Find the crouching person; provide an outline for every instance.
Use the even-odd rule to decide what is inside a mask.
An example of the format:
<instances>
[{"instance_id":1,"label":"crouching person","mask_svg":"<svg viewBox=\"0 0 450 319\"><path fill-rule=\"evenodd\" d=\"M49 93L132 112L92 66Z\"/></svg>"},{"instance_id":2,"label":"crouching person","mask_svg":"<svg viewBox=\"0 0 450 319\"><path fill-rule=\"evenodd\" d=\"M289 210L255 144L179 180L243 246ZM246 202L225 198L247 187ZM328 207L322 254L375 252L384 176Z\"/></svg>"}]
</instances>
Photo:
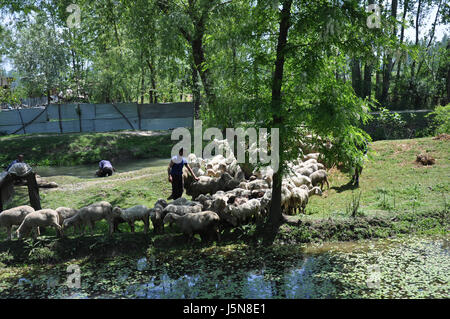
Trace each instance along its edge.
<instances>
[{"instance_id":1,"label":"crouching person","mask_svg":"<svg viewBox=\"0 0 450 319\"><path fill-rule=\"evenodd\" d=\"M116 173L116 170L112 165L110 161L106 160L103 160L99 162L99 169L96 173L96 176L101 177L112 176L115 171Z\"/></svg>"}]
</instances>

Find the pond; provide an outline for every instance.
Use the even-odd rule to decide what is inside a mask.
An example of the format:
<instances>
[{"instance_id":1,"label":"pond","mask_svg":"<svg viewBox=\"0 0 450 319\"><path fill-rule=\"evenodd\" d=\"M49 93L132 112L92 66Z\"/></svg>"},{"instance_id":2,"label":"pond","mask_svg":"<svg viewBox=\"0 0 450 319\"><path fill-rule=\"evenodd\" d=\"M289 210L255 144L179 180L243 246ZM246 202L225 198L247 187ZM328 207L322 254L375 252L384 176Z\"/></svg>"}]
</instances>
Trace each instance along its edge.
<instances>
[{"instance_id":1,"label":"pond","mask_svg":"<svg viewBox=\"0 0 450 319\"><path fill-rule=\"evenodd\" d=\"M190 250L184 254L178 251L155 253L139 257L116 257L94 262L86 261L80 263L80 288L69 289L62 278L67 278L66 264L30 272L26 275L9 278L8 283L0 284L0 298L12 298L123 298L155 299L166 298L349 298L448 298L450 293L450 237L417 238L341 243L264 248L261 253L250 247L228 248L219 246L198 251ZM166 262L168 257L173 258L171 263Z\"/></svg>"},{"instance_id":2,"label":"pond","mask_svg":"<svg viewBox=\"0 0 450 319\"><path fill-rule=\"evenodd\" d=\"M37 166L32 168L36 173L42 177L65 176L71 176L81 178L94 178L95 173L98 168L98 164L93 164L89 165L67 166ZM136 160L113 163L113 164L117 171L121 173L133 171L151 167L156 167L168 165L170 159L144 159L142 160Z\"/></svg>"}]
</instances>

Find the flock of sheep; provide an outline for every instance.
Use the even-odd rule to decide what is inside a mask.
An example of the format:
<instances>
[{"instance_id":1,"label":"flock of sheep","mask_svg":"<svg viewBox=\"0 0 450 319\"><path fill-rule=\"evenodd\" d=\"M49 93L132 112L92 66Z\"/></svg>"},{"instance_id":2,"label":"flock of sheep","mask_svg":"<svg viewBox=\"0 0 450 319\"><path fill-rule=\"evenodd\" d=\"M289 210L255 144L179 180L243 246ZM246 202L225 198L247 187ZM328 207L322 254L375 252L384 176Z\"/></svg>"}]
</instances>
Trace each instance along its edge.
<instances>
[{"instance_id":1,"label":"flock of sheep","mask_svg":"<svg viewBox=\"0 0 450 319\"><path fill-rule=\"evenodd\" d=\"M195 234L199 234L203 240L215 239L220 240L219 227L228 225L234 227L251 222L266 215L270 209L273 170L268 166L245 173L237 162L226 139L221 141L215 140L220 151L227 151L228 157L217 155L209 159L198 158L193 154L188 155L188 162L199 180L195 181L185 170L183 176L186 193L192 196L192 201L182 198L169 202L159 199L152 208L140 205L125 209L114 207L109 203L104 201L78 209L62 207L55 209L46 209L35 211L31 206L21 206L0 212L0 227L6 227L9 240L13 237L12 226L19 226L15 233L17 238L24 238L32 232L34 237L39 236L39 227L55 227L58 236L64 236L63 231L71 227L83 234L87 225L93 234L95 221L107 220L110 235L114 232L115 226L120 223L128 223L133 233L135 221L142 221L144 225L144 233L148 232L151 219L155 233L163 233L165 224L176 224L179 230L190 238ZM288 164L289 172L282 180L282 207L285 213L292 214L296 211L304 212L310 196L321 195L324 182L328 185L327 174L319 160L320 153L311 153L300 159Z\"/></svg>"}]
</instances>

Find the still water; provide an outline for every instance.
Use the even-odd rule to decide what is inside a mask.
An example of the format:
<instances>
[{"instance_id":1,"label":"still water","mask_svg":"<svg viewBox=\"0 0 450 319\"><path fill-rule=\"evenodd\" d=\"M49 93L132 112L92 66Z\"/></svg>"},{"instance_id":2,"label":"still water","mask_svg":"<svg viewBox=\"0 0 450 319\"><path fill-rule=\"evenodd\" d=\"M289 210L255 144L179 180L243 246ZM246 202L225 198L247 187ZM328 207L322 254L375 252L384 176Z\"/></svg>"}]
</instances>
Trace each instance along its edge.
<instances>
[{"instance_id":1,"label":"still water","mask_svg":"<svg viewBox=\"0 0 450 319\"><path fill-rule=\"evenodd\" d=\"M170 264L159 261L152 255L135 258L115 257L99 262L81 264L81 287L77 289L69 289L63 284L48 287L49 278L58 274L49 272L14 279L13 286L0 293L0 297L63 298L134 298L143 299L180 298L289 298L299 299L320 298L450 298L450 236L431 238L410 238L316 245L291 246L294 258L274 259L272 252L255 258L247 255L243 266L234 267L230 261L237 252L232 249L228 250L226 258L217 263L217 253L206 258L190 260L187 267L177 268L185 257L179 257L177 261ZM61 267L60 274L65 270Z\"/></svg>"}]
</instances>

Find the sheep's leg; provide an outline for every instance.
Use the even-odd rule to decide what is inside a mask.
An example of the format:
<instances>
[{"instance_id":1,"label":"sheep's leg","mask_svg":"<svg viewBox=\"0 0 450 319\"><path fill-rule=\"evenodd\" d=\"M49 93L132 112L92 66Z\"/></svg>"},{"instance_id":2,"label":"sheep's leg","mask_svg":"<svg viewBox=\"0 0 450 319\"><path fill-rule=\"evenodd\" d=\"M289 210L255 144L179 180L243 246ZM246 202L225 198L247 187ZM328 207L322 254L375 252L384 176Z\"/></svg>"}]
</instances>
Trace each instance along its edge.
<instances>
[{"instance_id":1,"label":"sheep's leg","mask_svg":"<svg viewBox=\"0 0 450 319\"><path fill-rule=\"evenodd\" d=\"M220 232L219 228L216 228L216 232L217 242L220 242L221 240L220 236Z\"/></svg>"},{"instance_id":2,"label":"sheep's leg","mask_svg":"<svg viewBox=\"0 0 450 319\"><path fill-rule=\"evenodd\" d=\"M53 223L51 226L55 227L57 233L57 237L59 234L59 237L63 237L63 231L61 226L57 223Z\"/></svg>"},{"instance_id":3,"label":"sheep's leg","mask_svg":"<svg viewBox=\"0 0 450 319\"><path fill-rule=\"evenodd\" d=\"M108 233L110 237L113 233L114 231L114 223L113 221L109 221L109 231Z\"/></svg>"},{"instance_id":4,"label":"sheep's leg","mask_svg":"<svg viewBox=\"0 0 450 319\"><path fill-rule=\"evenodd\" d=\"M147 234L149 229L149 221L148 216L147 218L143 218L144 226L144 233Z\"/></svg>"},{"instance_id":5,"label":"sheep's leg","mask_svg":"<svg viewBox=\"0 0 450 319\"><path fill-rule=\"evenodd\" d=\"M134 226L134 222L130 221L128 223L130 227L131 232L134 233L134 229L135 231Z\"/></svg>"},{"instance_id":6,"label":"sheep's leg","mask_svg":"<svg viewBox=\"0 0 450 319\"><path fill-rule=\"evenodd\" d=\"M86 224L85 223L81 223L80 226L80 232L81 236L84 236L86 227Z\"/></svg>"},{"instance_id":7,"label":"sheep's leg","mask_svg":"<svg viewBox=\"0 0 450 319\"><path fill-rule=\"evenodd\" d=\"M89 226L91 234L92 237L94 234L94 223L93 221L89 221Z\"/></svg>"},{"instance_id":8,"label":"sheep's leg","mask_svg":"<svg viewBox=\"0 0 450 319\"><path fill-rule=\"evenodd\" d=\"M34 239L36 240L39 235L40 237L39 227L35 227L37 228L33 228L32 232L33 236L33 240Z\"/></svg>"},{"instance_id":9,"label":"sheep's leg","mask_svg":"<svg viewBox=\"0 0 450 319\"><path fill-rule=\"evenodd\" d=\"M7 237L10 239L8 240L12 240L12 226L8 226L7 229Z\"/></svg>"}]
</instances>

